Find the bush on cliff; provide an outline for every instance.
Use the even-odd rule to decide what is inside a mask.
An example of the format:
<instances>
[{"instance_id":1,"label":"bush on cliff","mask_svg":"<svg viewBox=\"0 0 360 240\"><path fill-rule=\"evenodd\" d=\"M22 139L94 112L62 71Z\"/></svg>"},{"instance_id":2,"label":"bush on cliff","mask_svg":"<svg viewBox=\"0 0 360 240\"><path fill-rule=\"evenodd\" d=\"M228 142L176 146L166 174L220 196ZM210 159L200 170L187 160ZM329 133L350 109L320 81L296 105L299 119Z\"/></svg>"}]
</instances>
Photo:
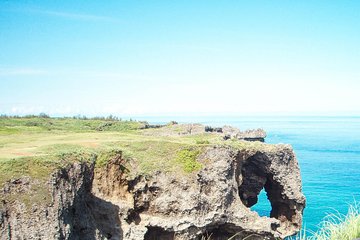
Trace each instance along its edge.
<instances>
[{"instance_id":1,"label":"bush on cliff","mask_svg":"<svg viewBox=\"0 0 360 240\"><path fill-rule=\"evenodd\" d=\"M182 167L184 171L184 172L189 173L199 170L202 168L202 164L197 161L197 158L200 153L201 152L197 149L183 149L177 152L176 162L178 162Z\"/></svg>"}]
</instances>

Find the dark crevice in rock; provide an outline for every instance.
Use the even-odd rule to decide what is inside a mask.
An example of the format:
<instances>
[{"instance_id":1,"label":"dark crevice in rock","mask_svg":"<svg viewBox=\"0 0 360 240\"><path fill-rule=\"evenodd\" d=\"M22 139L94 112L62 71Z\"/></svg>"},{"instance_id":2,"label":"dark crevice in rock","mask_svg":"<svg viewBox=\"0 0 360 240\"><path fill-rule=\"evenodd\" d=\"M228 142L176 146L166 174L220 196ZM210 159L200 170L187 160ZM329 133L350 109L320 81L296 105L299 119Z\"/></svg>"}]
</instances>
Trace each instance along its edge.
<instances>
[{"instance_id":1,"label":"dark crevice in rock","mask_svg":"<svg viewBox=\"0 0 360 240\"><path fill-rule=\"evenodd\" d=\"M234 237L235 234L236 236L236 232L229 232L225 225L223 224L207 230L199 239L200 240L206 239L213 240L227 240L230 238Z\"/></svg>"},{"instance_id":2,"label":"dark crevice in rock","mask_svg":"<svg viewBox=\"0 0 360 240\"><path fill-rule=\"evenodd\" d=\"M138 215L142 212L147 211L149 208L149 204L150 200L148 197L148 193L154 192L155 195L157 189L154 187L150 187L150 190L146 179L147 178L145 178L141 176L137 176L135 179L128 181L128 192L132 194L134 201L134 211L136 211Z\"/></svg>"},{"instance_id":3,"label":"dark crevice in rock","mask_svg":"<svg viewBox=\"0 0 360 240\"><path fill-rule=\"evenodd\" d=\"M245 137L244 139L243 137L243 140L248 141L253 141L253 142L257 141L261 142L265 142L265 139L263 138L256 138L258 137L249 138Z\"/></svg>"},{"instance_id":4,"label":"dark crevice in rock","mask_svg":"<svg viewBox=\"0 0 360 240\"><path fill-rule=\"evenodd\" d=\"M268 239L263 236L262 236L245 231L241 228L240 227L230 223L223 223L215 225L211 226L208 226L205 232L205 233L200 236L199 236L198 240L226 240L230 239L235 240L240 240L246 238L246 239L255 240L259 240Z\"/></svg>"},{"instance_id":5,"label":"dark crevice in rock","mask_svg":"<svg viewBox=\"0 0 360 240\"><path fill-rule=\"evenodd\" d=\"M245 206L250 207L254 206L258 201L258 196L264 187L267 180L266 172L258 165L258 161L256 159L257 155L250 157L242 167L241 172L243 181L239 188L239 194L241 199Z\"/></svg>"},{"instance_id":6,"label":"dark crevice in rock","mask_svg":"<svg viewBox=\"0 0 360 240\"><path fill-rule=\"evenodd\" d=\"M121 228L121 223L119 217L119 208L118 206L99 198L92 196L89 203L89 207L92 219L94 220L96 229L98 229L100 235L104 236L108 239L122 239L123 234Z\"/></svg>"},{"instance_id":7,"label":"dark crevice in rock","mask_svg":"<svg viewBox=\"0 0 360 240\"><path fill-rule=\"evenodd\" d=\"M135 225L137 225L141 222L141 218L139 213L133 209L130 209L125 219L128 224L135 223Z\"/></svg>"},{"instance_id":8,"label":"dark crevice in rock","mask_svg":"<svg viewBox=\"0 0 360 240\"><path fill-rule=\"evenodd\" d=\"M175 238L175 233L171 231L167 231L164 229L160 227L158 227L148 226L147 229L148 229L144 237L144 240L174 240Z\"/></svg>"},{"instance_id":9,"label":"dark crevice in rock","mask_svg":"<svg viewBox=\"0 0 360 240\"><path fill-rule=\"evenodd\" d=\"M283 187L278 183L273 180L273 178L269 177L268 180L264 186L271 204L272 209L271 210L270 217L273 217L278 219L283 222L286 221L292 221L293 216L296 214L294 209L290 209L293 204L289 199L284 199L284 196L282 195L283 189Z\"/></svg>"}]
</instances>

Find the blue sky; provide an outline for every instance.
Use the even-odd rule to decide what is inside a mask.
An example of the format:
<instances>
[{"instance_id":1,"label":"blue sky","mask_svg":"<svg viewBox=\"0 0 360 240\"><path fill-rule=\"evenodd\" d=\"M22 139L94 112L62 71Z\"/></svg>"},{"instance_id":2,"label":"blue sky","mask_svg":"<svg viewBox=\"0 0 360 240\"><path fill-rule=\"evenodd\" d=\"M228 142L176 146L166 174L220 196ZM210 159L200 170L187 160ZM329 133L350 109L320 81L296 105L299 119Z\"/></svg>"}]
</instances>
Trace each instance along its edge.
<instances>
[{"instance_id":1,"label":"blue sky","mask_svg":"<svg viewBox=\"0 0 360 240\"><path fill-rule=\"evenodd\" d=\"M231 115L277 114L286 115L306 114L319 115L360 114L360 2L323 0L313 1L256 1L185 1L8 1L2 0L0 7L0 113L21 115L43 112L58 116L79 114L96 115Z\"/></svg>"}]
</instances>

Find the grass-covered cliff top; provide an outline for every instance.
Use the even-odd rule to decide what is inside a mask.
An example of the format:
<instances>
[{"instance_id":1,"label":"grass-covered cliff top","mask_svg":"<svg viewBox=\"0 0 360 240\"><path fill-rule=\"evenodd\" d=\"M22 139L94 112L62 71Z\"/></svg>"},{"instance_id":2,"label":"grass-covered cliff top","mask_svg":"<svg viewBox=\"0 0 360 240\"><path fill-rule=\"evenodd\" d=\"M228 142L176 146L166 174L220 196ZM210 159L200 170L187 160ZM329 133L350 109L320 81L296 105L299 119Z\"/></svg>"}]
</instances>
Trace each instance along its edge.
<instances>
[{"instance_id":1,"label":"grass-covered cliff top","mask_svg":"<svg viewBox=\"0 0 360 240\"><path fill-rule=\"evenodd\" d=\"M196 157L204 147L214 145L231 145L237 148L257 149L272 148L273 146L255 142L249 142L234 140L225 141L221 135L216 133L208 133L204 131L204 126L197 124L170 124L162 127L149 125L145 122L131 121L123 121L112 118L95 118L91 119L81 118L50 118L46 116L33 116L20 118L0 117L0 184L10 179L26 175L37 178L47 178L50 172L73 161L88 161L92 159L97 159L97 165L103 164L109 159L112 152L117 151L122 151L124 157L132 160L130 170L147 174L157 170L191 172L202 168L201 164L196 161Z\"/></svg>"}]
</instances>

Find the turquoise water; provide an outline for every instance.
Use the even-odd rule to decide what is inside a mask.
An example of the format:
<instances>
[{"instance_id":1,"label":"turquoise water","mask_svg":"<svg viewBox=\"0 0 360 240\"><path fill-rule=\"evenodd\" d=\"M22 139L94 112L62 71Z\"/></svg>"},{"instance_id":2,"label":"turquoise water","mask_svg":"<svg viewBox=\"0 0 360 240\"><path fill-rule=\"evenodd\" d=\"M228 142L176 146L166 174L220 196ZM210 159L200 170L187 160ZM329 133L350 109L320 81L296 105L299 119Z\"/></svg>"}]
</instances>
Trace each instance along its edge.
<instances>
[{"instance_id":1,"label":"turquoise water","mask_svg":"<svg viewBox=\"0 0 360 240\"><path fill-rule=\"evenodd\" d=\"M266 142L271 143L288 143L292 145L297 156L300 165L303 185L303 190L307 200L307 204L304 214L304 225L307 231L315 231L319 224L326 214L339 212L344 214L347 212L348 206L356 200L360 202L360 117L250 117L228 118L214 118L193 118L181 119L178 121L189 122L197 122L217 126L221 126L225 124L236 126L243 130L249 128L262 128L266 130L267 134ZM268 215L270 207L265 194L261 194L258 204L252 208L262 215ZM164 122L171 118L160 121Z\"/></svg>"}]
</instances>

